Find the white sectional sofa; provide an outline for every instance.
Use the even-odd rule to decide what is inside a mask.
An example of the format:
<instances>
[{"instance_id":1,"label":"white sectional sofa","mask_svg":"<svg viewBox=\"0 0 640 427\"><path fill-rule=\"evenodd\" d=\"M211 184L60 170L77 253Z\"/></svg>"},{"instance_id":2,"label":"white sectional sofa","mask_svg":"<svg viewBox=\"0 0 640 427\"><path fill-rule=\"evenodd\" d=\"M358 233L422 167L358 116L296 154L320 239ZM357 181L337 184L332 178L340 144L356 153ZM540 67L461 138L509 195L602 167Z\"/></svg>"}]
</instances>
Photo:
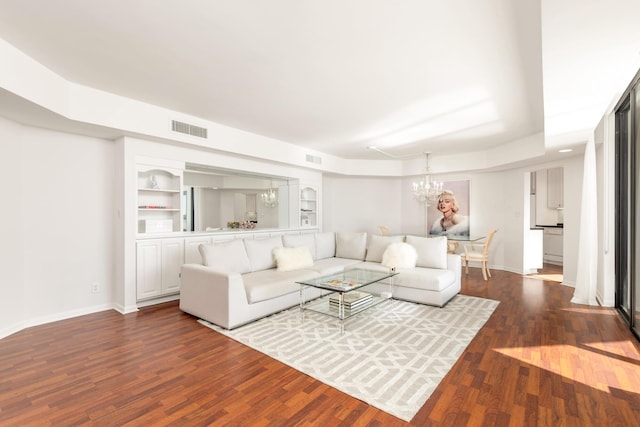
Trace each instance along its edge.
<instances>
[{"instance_id":1,"label":"white sectional sofa","mask_svg":"<svg viewBox=\"0 0 640 427\"><path fill-rule=\"evenodd\" d=\"M237 239L215 244L200 245L199 249L203 259L203 264L184 264L181 270L180 308L186 312L227 329L233 328L299 304L300 296L297 281L357 268L387 271L394 262L390 247L394 243L394 249L415 249L414 257L406 268L401 266L406 260L400 262L396 270L399 274L394 277L393 298L442 307L461 290L461 260L459 255L448 254L446 237L429 238L413 236L383 236L352 233L319 232L314 234L286 235L258 240L250 239ZM365 288L373 293L389 290L389 284L377 283ZM318 289L305 289L306 300L322 295Z\"/></svg>"}]
</instances>

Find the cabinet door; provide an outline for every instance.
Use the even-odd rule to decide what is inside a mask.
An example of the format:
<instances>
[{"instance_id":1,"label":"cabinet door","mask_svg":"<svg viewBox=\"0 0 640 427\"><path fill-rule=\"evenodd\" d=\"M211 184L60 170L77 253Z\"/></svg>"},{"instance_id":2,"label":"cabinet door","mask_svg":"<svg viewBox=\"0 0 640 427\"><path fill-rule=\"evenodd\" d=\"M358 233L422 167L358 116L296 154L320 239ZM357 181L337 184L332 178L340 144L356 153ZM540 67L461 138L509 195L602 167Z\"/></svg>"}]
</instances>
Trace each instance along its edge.
<instances>
[{"instance_id":1,"label":"cabinet door","mask_svg":"<svg viewBox=\"0 0 640 427\"><path fill-rule=\"evenodd\" d=\"M137 299L140 300L160 295L162 290L161 280L162 276L161 266L162 260L161 254L162 250L162 246L160 241L146 241L137 243L137 272L136 283Z\"/></svg>"},{"instance_id":2,"label":"cabinet door","mask_svg":"<svg viewBox=\"0 0 640 427\"><path fill-rule=\"evenodd\" d=\"M552 209L563 208L563 168L553 168L547 170L547 207Z\"/></svg>"},{"instance_id":3,"label":"cabinet door","mask_svg":"<svg viewBox=\"0 0 640 427\"><path fill-rule=\"evenodd\" d=\"M178 292L180 288L180 271L181 267L184 262L184 244L183 239L169 239L162 241L162 283L161 290L163 294Z\"/></svg>"},{"instance_id":4,"label":"cabinet door","mask_svg":"<svg viewBox=\"0 0 640 427\"><path fill-rule=\"evenodd\" d=\"M185 238L184 242L185 252L185 264L202 264L202 258L199 249L199 244L207 244L211 243L211 237L193 237L191 238Z\"/></svg>"}]
</instances>

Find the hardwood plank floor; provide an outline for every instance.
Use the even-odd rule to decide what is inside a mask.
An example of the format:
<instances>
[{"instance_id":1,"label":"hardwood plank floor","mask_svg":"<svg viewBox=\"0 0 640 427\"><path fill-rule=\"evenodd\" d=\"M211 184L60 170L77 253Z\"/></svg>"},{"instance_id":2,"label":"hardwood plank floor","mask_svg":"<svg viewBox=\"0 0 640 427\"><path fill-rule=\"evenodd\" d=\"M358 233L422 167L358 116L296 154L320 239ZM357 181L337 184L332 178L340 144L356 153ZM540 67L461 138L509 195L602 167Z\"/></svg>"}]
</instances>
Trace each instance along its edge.
<instances>
[{"instance_id":1,"label":"hardwood plank floor","mask_svg":"<svg viewBox=\"0 0 640 427\"><path fill-rule=\"evenodd\" d=\"M281 426L298 425L391 426L408 424L198 324L194 318L181 312L175 302L144 308L139 312L123 316L112 310L27 329L0 340L0 426L83 425L176 425ZM468 277L463 274L463 293L502 301L498 308L414 419L410 425L481 426L561 426L640 426L640 346L614 309L571 305L573 289L554 282L493 270L493 278L485 282L479 269L471 269Z\"/></svg>"}]
</instances>

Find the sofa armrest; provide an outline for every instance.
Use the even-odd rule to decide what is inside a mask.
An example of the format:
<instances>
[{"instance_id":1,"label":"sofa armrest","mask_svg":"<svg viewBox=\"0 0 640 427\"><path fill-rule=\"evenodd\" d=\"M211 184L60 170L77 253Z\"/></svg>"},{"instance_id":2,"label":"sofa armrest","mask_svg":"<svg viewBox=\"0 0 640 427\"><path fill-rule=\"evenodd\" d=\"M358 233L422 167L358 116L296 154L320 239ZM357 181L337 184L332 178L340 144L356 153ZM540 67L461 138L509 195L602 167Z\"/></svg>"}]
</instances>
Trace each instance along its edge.
<instances>
[{"instance_id":1,"label":"sofa armrest","mask_svg":"<svg viewBox=\"0 0 640 427\"><path fill-rule=\"evenodd\" d=\"M246 294L241 274L223 272L198 264L183 264L181 270L180 309L195 316L206 320L226 328L230 326L230 308L234 306L233 301L243 300L246 305Z\"/></svg>"},{"instance_id":2,"label":"sofa armrest","mask_svg":"<svg viewBox=\"0 0 640 427\"><path fill-rule=\"evenodd\" d=\"M457 285L460 290L461 284L461 279L462 257L457 254L453 254L447 253L447 269L452 271L455 275Z\"/></svg>"}]
</instances>

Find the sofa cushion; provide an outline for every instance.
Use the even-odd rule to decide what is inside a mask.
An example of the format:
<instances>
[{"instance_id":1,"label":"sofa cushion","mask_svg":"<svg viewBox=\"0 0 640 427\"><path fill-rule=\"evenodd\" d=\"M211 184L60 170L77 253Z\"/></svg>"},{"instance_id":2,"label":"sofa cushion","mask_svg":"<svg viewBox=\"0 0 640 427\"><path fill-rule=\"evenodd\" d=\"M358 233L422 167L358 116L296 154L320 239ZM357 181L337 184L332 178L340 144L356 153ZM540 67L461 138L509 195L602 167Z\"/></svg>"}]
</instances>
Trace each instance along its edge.
<instances>
[{"instance_id":1,"label":"sofa cushion","mask_svg":"<svg viewBox=\"0 0 640 427\"><path fill-rule=\"evenodd\" d=\"M317 272L310 270L300 270L285 272L278 272L275 268L247 273L243 275L242 278L248 302L254 303L279 297L291 293L300 291L300 285L295 282L320 276Z\"/></svg>"},{"instance_id":2,"label":"sofa cushion","mask_svg":"<svg viewBox=\"0 0 640 427\"><path fill-rule=\"evenodd\" d=\"M243 274L251 271L251 265L242 240L238 239L234 239L229 241L211 244L200 244L198 248L203 260L203 265L213 268L217 270L232 273L238 273Z\"/></svg>"},{"instance_id":3,"label":"sofa cushion","mask_svg":"<svg viewBox=\"0 0 640 427\"><path fill-rule=\"evenodd\" d=\"M309 267L309 269L313 270L323 275L327 275L332 274L339 273L349 266L356 266L363 263L359 260L340 258L332 257L316 261L312 267Z\"/></svg>"},{"instance_id":4,"label":"sofa cushion","mask_svg":"<svg viewBox=\"0 0 640 427\"><path fill-rule=\"evenodd\" d=\"M367 244L367 248L365 261L380 262L382 261L382 257L385 251L390 244L404 241L404 236L391 236L371 235Z\"/></svg>"},{"instance_id":5,"label":"sofa cushion","mask_svg":"<svg viewBox=\"0 0 640 427\"><path fill-rule=\"evenodd\" d=\"M364 231L360 233L336 233L336 251L335 256L341 258L365 260L366 250L367 235Z\"/></svg>"},{"instance_id":6,"label":"sofa cushion","mask_svg":"<svg viewBox=\"0 0 640 427\"><path fill-rule=\"evenodd\" d=\"M277 271L292 271L313 266L314 262L309 249L306 245L292 248L286 247L275 248L273 251L277 266Z\"/></svg>"},{"instance_id":7,"label":"sofa cushion","mask_svg":"<svg viewBox=\"0 0 640 427\"><path fill-rule=\"evenodd\" d=\"M406 238L406 242L416 248L418 255L416 266L420 267L446 269L447 267L447 236L429 237L410 236L409 234Z\"/></svg>"},{"instance_id":8,"label":"sofa cushion","mask_svg":"<svg viewBox=\"0 0 640 427\"><path fill-rule=\"evenodd\" d=\"M283 245L290 248L304 246L308 247L311 255L314 260L316 259L316 245L315 238L313 234L302 234L300 235L286 235L282 236Z\"/></svg>"},{"instance_id":9,"label":"sofa cushion","mask_svg":"<svg viewBox=\"0 0 640 427\"><path fill-rule=\"evenodd\" d=\"M389 245L384 252L382 258L381 265L391 268L412 268L416 266L417 254L416 249L410 244L402 242L397 242Z\"/></svg>"},{"instance_id":10,"label":"sofa cushion","mask_svg":"<svg viewBox=\"0 0 640 427\"><path fill-rule=\"evenodd\" d=\"M282 238L278 236L264 239L243 239L247 255L249 259L251 267L251 271L256 271L268 269L276 267L276 262L272 252L276 248L282 247Z\"/></svg>"},{"instance_id":11,"label":"sofa cushion","mask_svg":"<svg viewBox=\"0 0 640 427\"><path fill-rule=\"evenodd\" d=\"M416 267L414 268L399 268L396 270L399 274L392 277L391 281L394 287L412 288L436 292L440 292L455 283L456 277L453 271L446 269L439 269ZM359 268L376 271L385 272L389 271L388 267L383 266L379 263L367 262L351 266L346 266L345 271L354 268ZM390 280L385 280L381 283L388 283Z\"/></svg>"},{"instance_id":12,"label":"sofa cushion","mask_svg":"<svg viewBox=\"0 0 640 427\"><path fill-rule=\"evenodd\" d=\"M318 260L334 257L336 253L336 237L334 232L323 232L321 233L316 233L314 236L316 248L316 255L315 259Z\"/></svg>"}]
</instances>

